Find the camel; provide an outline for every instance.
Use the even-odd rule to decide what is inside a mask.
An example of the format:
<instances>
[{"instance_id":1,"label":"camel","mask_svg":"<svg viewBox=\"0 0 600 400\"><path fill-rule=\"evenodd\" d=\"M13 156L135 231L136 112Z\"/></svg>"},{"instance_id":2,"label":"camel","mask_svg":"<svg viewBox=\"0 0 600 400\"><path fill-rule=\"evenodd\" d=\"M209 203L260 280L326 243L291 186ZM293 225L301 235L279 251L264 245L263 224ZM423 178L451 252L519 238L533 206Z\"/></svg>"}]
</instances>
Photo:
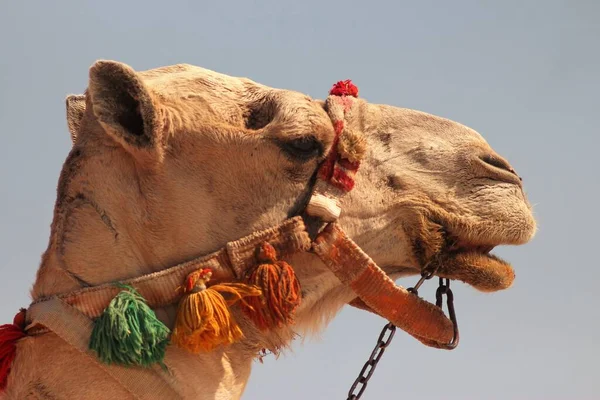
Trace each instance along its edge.
<instances>
[{"instance_id":1,"label":"camel","mask_svg":"<svg viewBox=\"0 0 600 400\"><path fill-rule=\"evenodd\" d=\"M154 273L220 249L229 242L276 225L302 211L310 197L315 173L333 145L334 127L324 102L294 91L271 88L244 78L232 77L184 63L140 72L116 61L96 61L89 70L89 86L84 94L67 97L67 119L73 145L60 174L48 248L44 253L31 294L34 301L85 288ZM351 128L361 132L366 150L355 179L354 189L340 199L339 225L392 280L421 273L427 266L438 265L437 275L462 280L483 292L504 289L512 285L511 265L489 253L497 245L525 245L535 234L536 224L519 176L505 159L493 151L479 133L459 123L419 111L371 103L357 97ZM235 306L232 310L245 336L233 344L195 355L170 345L165 358L168 372L156 367L151 373L168 375L177 399L240 399L249 378L253 361L263 349L285 349L295 338L322 330L343 306L357 298L312 252L296 252L287 258L302 286L302 299L293 324L265 331L258 330ZM51 330L20 339L4 395L5 399L133 399L139 397L117 382L95 358L74 348ZM171 328L176 312L174 304L156 309L156 315ZM142 399L163 399L158 393L144 393Z\"/></svg>"}]
</instances>

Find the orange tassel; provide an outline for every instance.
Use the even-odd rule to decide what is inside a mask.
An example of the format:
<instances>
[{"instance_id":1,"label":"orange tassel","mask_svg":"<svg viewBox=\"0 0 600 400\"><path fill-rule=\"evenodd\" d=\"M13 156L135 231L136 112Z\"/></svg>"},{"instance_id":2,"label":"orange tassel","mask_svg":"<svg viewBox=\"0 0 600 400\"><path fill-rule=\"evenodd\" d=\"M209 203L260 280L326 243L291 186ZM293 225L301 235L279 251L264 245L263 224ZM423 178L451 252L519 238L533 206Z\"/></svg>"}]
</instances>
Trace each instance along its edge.
<instances>
[{"instance_id":1,"label":"orange tassel","mask_svg":"<svg viewBox=\"0 0 600 400\"><path fill-rule=\"evenodd\" d=\"M294 313L301 301L301 291L299 282L292 267L286 262L277 260L276 249L265 241L258 250L258 260L261 264L252 271L248 277L248 283L259 286L264 296L248 298L247 304L242 305L242 309L248 318L254 321L258 328L262 330L293 324L294 320Z\"/></svg>"},{"instance_id":2,"label":"orange tassel","mask_svg":"<svg viewBox=\"0 0 600 400\"><path fill-rule=\"evenodd\" d=\"M184 295L179 304L177 316L171 339L172 343L195 353L203 351L210 351L221 345L228 345L242 338L243 332L231 314L229 307L238 301L245 303L244 297L260 297L261 291L256 287L238 283L218 284L210 287L206 286L212 275L212 271L208 269L202 269L188 275L183 289ZM228 293L230 298L226 300L221 293Z\"/></svg>"}]
</instances>

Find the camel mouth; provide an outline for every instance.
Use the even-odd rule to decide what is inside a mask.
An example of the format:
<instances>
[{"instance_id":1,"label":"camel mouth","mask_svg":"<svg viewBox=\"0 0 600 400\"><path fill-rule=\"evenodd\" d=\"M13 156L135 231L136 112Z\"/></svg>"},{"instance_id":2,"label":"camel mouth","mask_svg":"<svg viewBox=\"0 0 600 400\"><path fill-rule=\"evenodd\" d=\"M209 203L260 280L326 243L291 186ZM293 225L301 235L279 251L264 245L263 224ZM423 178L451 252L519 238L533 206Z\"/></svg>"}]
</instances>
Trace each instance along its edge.
<instances>
[{"instance_id":1,"label":"camel mouth","mask_svg":"<svg viewBox=\"0 0 600 400\"><path fill-rule=\"evenodd\" d=\"M425 270L434 271L438 277L458 280L468 284L478 290L485 292L492 292L509 288L513 282L516 275L510 263L491 253L497 246L506 244L507 238L484 236L480 240L474 239L472 232L466 231L454 232L450 230L444 220L427 218L424 223L413 238L413 253L416 258L418 269L421 272Z\"/></svg>"},{"instance_id":2,"label":"camel mouth","mask_svg":"<svg viewBox=\"0 0 600 400\"><path fill-rule=\"evenodd\" d=\"M459 280L470 285L479 291L488 292L492 292L506 289L512 286L515 276L514 270L510 263L491 253L497 245L495 244L481 244L455 239L451 241L451 245L444 248L438 254L432 258L429 267L436 270L436 275L446 278Z\"/></svg>"},{"instance_id":3,"label":"camel mouth","mask_svg":"<svg viewBox=\"0 0 600 400\"><path fill-rule=\"evenodd\" d=\"M485 247L477 246L469 249L465 247L451 252L442 252L436 255L426 266L428 270L435 271L435 276L463 282L482 292L494 292L507 289L511 287L516 276L511 264L488 251L491 247L489 246ZM410 276L423 271L419 269L412 267L396 267L390 272L390 276L394 279Z\"/></svg>"},{"instance_id":4,"label":"camel mouth","mask_svg":"<svg viewBox=\"0 0 600 400\"><path fill-rule=\"evenodd\" d=\"M464 255L468 255L471 257L476 257L484 259L491 259L500 260L500 258L491 252L497 247L502 244L479 244L471 242L460 241L451 246L444 249L445 256L444 258L464 256ZM504 260L501 262L508 264L508 262Z\"/></svg>"},{"instance_id":5,"label":"camel mouth","mask_svg":"<svg viewBox=\"0 0 600 400\"><path fill-rule=\"evenodd\" d=\"M490 252L494 250L497 245L495 244L479 244L467 242L468 241L455 240L453 244L446 249L447 252L463 253L470 252L478 253L482 255L489 255Z\"/></svg>"}]
</instances>

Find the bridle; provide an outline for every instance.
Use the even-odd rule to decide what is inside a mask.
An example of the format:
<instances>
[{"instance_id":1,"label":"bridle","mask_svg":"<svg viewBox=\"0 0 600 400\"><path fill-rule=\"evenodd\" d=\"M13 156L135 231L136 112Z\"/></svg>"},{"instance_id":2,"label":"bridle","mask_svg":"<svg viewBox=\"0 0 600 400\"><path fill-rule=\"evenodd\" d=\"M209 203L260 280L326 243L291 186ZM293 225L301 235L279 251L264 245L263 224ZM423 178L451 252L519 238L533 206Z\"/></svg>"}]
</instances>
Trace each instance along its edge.
<instances>
[{"instance_id":1,"label":"bridle","mask_svg":"<svg viewBox=\"0 0 600 400\"><path fill-rule=\"evenodd\" d=\"M334 222L340 214L341 210L336 201L354 187L353 176L360 166L361 152L345 149L347 154L340 154L339 143L345 133L355 142L360 142L361 138L347 126L353 106L351 97L357 97L358 89L349 81L342 81L334 85L326 102L326 108L334 124L335 138L332 148L323 165L319 166L318 176L312 196L303 215L309 215L317 218L311 220L313 225L325 225L330 222L316 239L313 249L334 272L341 281L346 283L344 274L336 268L335 257L328 258L323 248L331 248L331 240L322 238L335 229L343 239L346 249L345 254L358 253L358 256L338 264L347 267L357 261L369 264L378 272L383 272L357 245L352 242ZM396 326L393 322L388 322L381 331L374 349L349 390L347 400L355 400L361 397L381 358L394 337ZM452 328L452 336L449 342L419 335L417 329L411 331L406 325L401 327L427 346L449 350L456 348L459 342L459 331L454 306L454 297L450 287L450 280L440 277L436 297L436 307L441 311L443 304L443 296L447 298L446 302ZM406 292L418 299L418 290L425 281L434 277L438 267L431 269L426 266L422 269L420 280ZM384 316L379 312L375 311L365 298L359 296L349 305ZM319 240L328 245L320 247ZM312 232L321 230L313 227ZM394 293L393 289L384 294ZM380 289L386 285L380 284Z\"/></svg>"},{"instance_id":2,"label":"bridle","mask_svg":"<svg viewBox=\"0 0 600 400\"><path fill-rule=\"evenodd\" d=\"M317 256L342 283L356 294L350 305L374 313L390 321L382 330L376 346L350 390L347 399L360 399L384 352L399 327L427 346L450 350L458 345L459 335L449 280L440 278L435 305L420 298L417 291L425 281L433 278L437 271L423 268L421 277L414 287L407 289L397 286L377 264L350 238L336 222L341 212L340 199L354 187L354 176L366 151L366 145L361 133L355 128L359 104L355 100L359 90L349 81L342 81L334 85L324 106L333 123L335 136L331 150L316 171L316 179L311 180L312 194L303 210L280 225L263 230L227 244L216 252L162 271L127 280L120 283L134 287L153 309L171 305L180 297L176 289L189 274L201 268L212 268L217 281L243 280L249 270L256 262L256 248L262 243L269 243L282 258L299 252L310 252ZM121 289L113 284L105 284L37 300L19 314L19 328L29 336L52 331L81 352L89 355L88 339L93 323ZM104 370L137 398L159 393L165 398L182 397L175 383L155 369L150 373L136 369L103 366ZM445 295L450 319L444 315L441 307Z\"/></svg>"}]
</instances>

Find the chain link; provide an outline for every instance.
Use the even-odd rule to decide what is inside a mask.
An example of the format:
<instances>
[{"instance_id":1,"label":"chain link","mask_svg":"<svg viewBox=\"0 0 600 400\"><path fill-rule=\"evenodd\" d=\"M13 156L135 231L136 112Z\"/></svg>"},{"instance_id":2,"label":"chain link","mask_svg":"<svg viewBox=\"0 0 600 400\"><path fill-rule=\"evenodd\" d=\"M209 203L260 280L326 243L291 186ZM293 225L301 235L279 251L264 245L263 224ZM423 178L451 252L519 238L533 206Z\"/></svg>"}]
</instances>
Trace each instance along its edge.
<instances>
[{"instance_id":1,"label":"chain link","mask_svg":"<svg viewBox=\"0 0 600 400\"><path fill-rule=\"evenodd\" d=\"M421 277L414 287L411 287L406 290L416 295L418 295L418 290L425 281L430 279L434 276L437 271L439 267L439 265L433 269L428 269L428 265L427 265L422 269L421 273Z\"/></svg>"},{"instance_id":2,"label":"chain link","mask_svg":"<svg viewBox=\"0 0 600 400\"><path fill-rule=\"evenodd\" d=\"M446 295L447 297L446 303L447 305L449 317L452 322L453 326L453 338L451 342L442 347L445 349L451 350L457 347L460 339L457 319L454 307L454 298L453 293L450 288L450 280L445 278L445 284L443 278L439 278L439 283L438 288L436 291L436 306L442 309L443 303L443 296Z\"/></svg>"},{"instance_id":3,"label":"chain link","mask_svg":"<svg viewBox=\"0 0 600 400\"><path fill-rule=\"evenodd\" d=\"M361 370L358 376L349 390L347 400L356 400L360 399L366 388L368 383L385 351L391 342L395 334L396 328L392 323L388 323L383 329L380 334L376 345L369 358ZM455 348L458 344L459 340L459 335L458 326L453 303L453 294L450 288L450 280L446 279L444 285L444 279L439 277L439 285L436 294L436 306L441 308L443 304L443 295L447 295L447 302L448 312L454 328L454 336L451 342L443 347L450 350ZM408 289L412 294L418 295L418 290L425 281L431 279L437 271L437 268L433 270L427 271L425 267L421 273L421 277L415 286Z\"/></svg>"}]
</instances>

